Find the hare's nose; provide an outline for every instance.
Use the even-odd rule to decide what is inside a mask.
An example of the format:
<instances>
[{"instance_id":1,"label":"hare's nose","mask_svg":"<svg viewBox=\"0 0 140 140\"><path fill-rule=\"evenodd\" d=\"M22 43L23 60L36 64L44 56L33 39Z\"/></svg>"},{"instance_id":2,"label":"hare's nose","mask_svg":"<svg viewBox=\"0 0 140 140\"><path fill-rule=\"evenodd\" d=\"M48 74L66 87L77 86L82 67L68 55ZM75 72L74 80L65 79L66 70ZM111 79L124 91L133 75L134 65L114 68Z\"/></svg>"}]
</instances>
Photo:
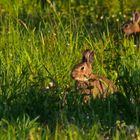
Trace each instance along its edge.
<instances>
[{"instance_id":1,"label":"hare's nose","mask_svg":"<svg viewBox=\"0 0 140 140\"><path fill-rule=\"evenodd\" d=\"M74 79L75 79L76 73L72 71L71 73L71 77Z\"/></svg>"}]
</instances>

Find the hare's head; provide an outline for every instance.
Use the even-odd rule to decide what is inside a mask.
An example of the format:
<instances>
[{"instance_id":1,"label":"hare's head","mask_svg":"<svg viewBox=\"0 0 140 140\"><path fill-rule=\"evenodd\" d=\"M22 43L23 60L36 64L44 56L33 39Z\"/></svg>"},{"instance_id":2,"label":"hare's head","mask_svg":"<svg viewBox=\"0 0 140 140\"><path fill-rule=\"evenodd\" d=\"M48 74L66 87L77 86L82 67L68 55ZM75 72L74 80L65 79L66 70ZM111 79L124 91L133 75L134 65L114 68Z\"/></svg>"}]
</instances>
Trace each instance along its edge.
<instances>
[{"instance_id":1,"label":"hare's head","mask_svg":"<svg viewBox=\"0 0 140 140\"><path fill-rule=\"evenodd\" d=\"M130 35L134 33L140 32L140 24L139 26L140 18L140 13L138 12L134 12L136 13L133 13L132 17L132 21L129 21L123 24L122 29L125 34L129 36Z\"/></svg>"},{"instance_id":2,"label":"hare's head","mask_svg":"<svg viewBox=\"0 0 140 140\"><path fill-rule=\"evenodd\" d=\"M90 76L92 73L92 67L93 57L94 53L93 52L89 50L85 50L83 54L82 62L76 65L73 69L71 75L74 80L79 81L84 81L82 82L87 81L88 81Z\"/></svg>"}]
</instances>

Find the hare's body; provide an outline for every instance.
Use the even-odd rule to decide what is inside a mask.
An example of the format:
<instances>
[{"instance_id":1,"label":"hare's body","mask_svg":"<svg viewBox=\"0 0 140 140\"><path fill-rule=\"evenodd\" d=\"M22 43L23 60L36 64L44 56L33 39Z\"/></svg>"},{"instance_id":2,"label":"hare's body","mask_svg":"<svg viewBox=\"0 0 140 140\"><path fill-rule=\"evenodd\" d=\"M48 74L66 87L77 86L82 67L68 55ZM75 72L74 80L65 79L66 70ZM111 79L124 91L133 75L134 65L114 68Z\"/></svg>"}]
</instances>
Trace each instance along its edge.
<instances>
[{"instance_id":1,"label":"hare's body","mask_svg":"<svg viewBox=\"0 0 140 140\"><path fill-rule=\"evenodd\" d=\"M77 88L82 90L82 94L86 95L85 96L85 98L90 98L90 96L93 96L94 98L98 97L99 98L106 98L108 95L113 93L117 91L117 87L114 85L112 81L107 79L107 78L96 75L92 74L94 75L91 75L89 80L84 82L82 81L77 81L76 86L77 84Z\"/></svg>"},{"instance_id":2,"label":"hare's body","mask_svg":"<svg viewBox=\"0 0 140 140\"><path fill-rule=\"evenodd\" d=\"M76 79L76 84L77 88L81 90L81 93L85 95L84 99L85 101L89 100L91 96L95 98L96 97L100 97L104 98L108 96L108 95L113 93L117 91L117 89L116 85L113 84L113 82L105 77L99 76L95 74L92 73L92 64L93 52L91 52L88 50L86 50L83 55L83 58L81 63L75 66L73 70L72 71L72 77L75 81Z\"/></svg>"},{"instance_id":3,"label":"hare's body","mask_svg":"<svg viewBox=\"0 0 140 140\"><path fill-rule=\"evenodd\" d=\"M128 36L133 34L140 33L140 27L138 23L134 23L131 21L126 23L123 25L123 32Z\"/></svg>"}]
</instances>

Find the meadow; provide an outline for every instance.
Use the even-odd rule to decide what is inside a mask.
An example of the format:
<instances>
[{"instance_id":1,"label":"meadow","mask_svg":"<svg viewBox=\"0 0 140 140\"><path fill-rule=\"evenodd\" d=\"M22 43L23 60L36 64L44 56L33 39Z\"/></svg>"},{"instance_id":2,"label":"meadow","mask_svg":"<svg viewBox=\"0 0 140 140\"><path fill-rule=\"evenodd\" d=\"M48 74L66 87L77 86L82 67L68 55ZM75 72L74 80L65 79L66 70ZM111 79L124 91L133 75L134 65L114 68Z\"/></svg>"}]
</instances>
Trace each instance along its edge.
<instances>
[{"instance_id":1,"label":"meadow","mask_svg":"<svg viewBox=\"0 0 140 140\"><path fill-rule=\"evenodd\" d=\"M131 18L131 9L122 10L110 6L110 13L103 13L95 8L91 0L87 5L84 1L76 5L73 1L53 1L47 0L45 8L39 1L21 0L23 1L13 0L1 0L0 3L0 139L3 140L104 140L123 140L140 139L140 48L136 47L133 38L129 39L125 37L121 31L121 24ZM86 48L93 50L95 53L93 65L93 72L99 75L103 75L114 81L118 85L121 90L117 93L109 96L105 99L93 99L88 103L83 103L83 97L75 87L75 82L71 77L71 71L74 65L81 61L82 53ZM132 5L130 3L128 7Z\"/></svg>"}]
</instances>

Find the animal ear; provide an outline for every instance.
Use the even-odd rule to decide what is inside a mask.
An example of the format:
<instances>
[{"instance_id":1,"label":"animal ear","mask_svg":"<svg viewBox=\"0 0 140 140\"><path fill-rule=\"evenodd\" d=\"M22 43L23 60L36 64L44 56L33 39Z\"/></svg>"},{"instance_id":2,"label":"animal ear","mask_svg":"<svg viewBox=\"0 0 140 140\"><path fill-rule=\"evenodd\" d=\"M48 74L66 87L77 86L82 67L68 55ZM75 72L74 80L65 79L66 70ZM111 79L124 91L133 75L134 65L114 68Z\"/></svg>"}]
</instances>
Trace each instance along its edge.
<instances>
[{"instance_id":1,"label":"animal ear","mask_svg":"<svg viewBox=\"0 0 140 140\"><path fill-rule=\"evenodd\" d=\"M138 12L134 12L133 14L132 21L133 19L133 23L138 23L140 20L140 13Z\"/></svg>"},{"instance_id":2,"label":"animal ear","mask_svg":"<svg viewBox=\"0 0 140 140\"><path fill-rule=\"evenodd\" d=\"M82 62L85 62L92 63L93 61L94 52L92 50L92 52L89 50L85 50L83 54Z\"/></svg>"},{"instance_id":3,"label":"animal ear","mask_svg":"<svg viewBox=\"0 0 140 140\"><path fill-rule=\"evenodd\" d=\"M93 61L94 53L93 50L90 54L89 58L89 62L92 63Z\"/></svg>"}]
</instances>

